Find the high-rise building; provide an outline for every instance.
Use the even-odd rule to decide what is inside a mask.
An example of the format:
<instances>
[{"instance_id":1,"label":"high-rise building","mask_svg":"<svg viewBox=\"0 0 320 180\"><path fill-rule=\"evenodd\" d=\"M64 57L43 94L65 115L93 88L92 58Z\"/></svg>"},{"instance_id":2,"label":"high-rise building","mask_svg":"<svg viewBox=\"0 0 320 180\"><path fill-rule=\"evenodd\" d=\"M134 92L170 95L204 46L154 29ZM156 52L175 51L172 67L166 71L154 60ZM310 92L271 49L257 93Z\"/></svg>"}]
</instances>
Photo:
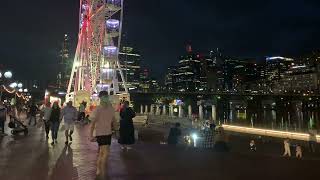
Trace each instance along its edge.
<instances>
[{"instance_id":1,"label":"high-rise building","mask_svg":"<svg viewBox=\"0 0 320 180\"><path fill-rule=\"evenodd\" d=\"M294 63L294 59L290 58L282 57L278 56L276 57L270 57L266 58L266 69L265 73L266 79L270 81L277 80L281 79Z\"/></svg>"},{"instance_id":2,"label":"high-rise building","mask_svg":"<svg viewBox=\"0 0 320 180\"><path fill-rule=\"evenodd\" d=\"M218 49L215 51L211 51L209 55L203 56L197 53L193 53L190 44L187 48L187 55L181 56L179 62L178 66L172 66L168 68L167 73L165 77L165 85L167 91L178 91L183 92L187 91L191 92L198 91L217 91L219 88L219 78L222 72L218 65L221 66L222 58L221 54Z\"/></svg>"},{"instance_id":3,"label":"high-rise building","mask_svg":"<svg viewBox=\"0 0 320 180\"><path fill-rule=\"evenodd\" d=\"M165 87L167 91L173 91L177 90L176 81L177 67L175 66L170 66L169 68L168 66L167 72L165 76Z\"/></svg>"},{"instance_id":4,"label":"high-rise building","mask_svg":"<svg viewBox=\"0 0 320 180\"><path fill-rule=\"evenodd\" d=\"M66 33L64 36L64 37L59 55L59 62L57 80L57 84L58 88L60 88L64 89L67 85L70 78L72 67L73 60L71 59L70 54L70 46L69 37Z\"/></svg>"},{"instance_id":5,"label":"high-rise building","mask_svg":"<svg viewBox=\"0 0 320 180\"><path fill-rule=\"evenodd\" d=\"M189 53L188 55L182 56L180 58L179 64L177 68L176 81L177 86L177 90L182 92L187 91L194 91L199 90L201 83L202 71L200 59L200 56Z\"/></svg>"},{"instance_id":6,"label":"high-rise building","mask_svg":"<svg viewBox=\"0 0 320 180\"><path fill-rule=\"evenodd\" d=\"M122 50L123 51L119 53L119 58L121 66L121 67L123 70L124 79L129 90L130 91L138 90L140 82L140 73L141 69L140 64L141 60L140 59L140 54L135 51L134 50L132 47L123 47Z\"/></svg>"}]
</instances>

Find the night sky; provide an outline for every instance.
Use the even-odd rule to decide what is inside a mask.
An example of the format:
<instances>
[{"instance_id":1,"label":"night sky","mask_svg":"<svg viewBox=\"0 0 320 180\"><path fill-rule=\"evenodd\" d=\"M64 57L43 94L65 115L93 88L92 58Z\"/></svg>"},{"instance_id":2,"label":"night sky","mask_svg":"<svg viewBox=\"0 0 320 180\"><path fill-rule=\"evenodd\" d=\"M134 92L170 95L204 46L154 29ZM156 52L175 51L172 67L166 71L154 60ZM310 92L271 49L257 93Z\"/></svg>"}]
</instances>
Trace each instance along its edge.
<instances>
[{"instance_id":1,"label":"night sky","mask_svg":"<svg viewBox=\"0 0 320 180\"><path fill-rule=\"evenodd\" d=\"M222 50L223 54L234 57L247 58L260 58L271 55L296 56L319 48L320 36L320 1L314 0L270 0L266 1L248 0L164 0L126 0L125 4L124 31L125 35L124 43L133 47L140 51L144 66L151 68L152 74L161 79L168 66L176 64L179 56L184 54L186 44L191 43L195 51L206 52L212 49L218 48ZM0 64L4 64L15 73L17 78L24 79L49 79L55 77L54 66L58 60L58 52L64 34L68 33L72 39L72 47L76 47L78 28L78 0L31 0L27 1L1 0L0 15L2 19L0 31Z\"/></svg>"}]
</instances>

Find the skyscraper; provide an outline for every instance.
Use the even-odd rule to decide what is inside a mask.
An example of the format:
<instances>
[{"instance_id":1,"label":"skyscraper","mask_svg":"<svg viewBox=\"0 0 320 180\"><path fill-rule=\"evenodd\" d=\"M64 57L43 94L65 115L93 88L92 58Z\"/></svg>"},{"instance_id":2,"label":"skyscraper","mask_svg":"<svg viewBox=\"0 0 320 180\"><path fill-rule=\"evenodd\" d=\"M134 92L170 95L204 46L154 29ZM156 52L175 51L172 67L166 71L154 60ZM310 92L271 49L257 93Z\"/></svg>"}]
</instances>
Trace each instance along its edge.
<instances>
[{"instance_id":1,"label":"skyscraper","mask_svg":"<svg viewBox=\"0 0 320 180\"><path fill-rule=\"evenodd\" d=\"M73 61L70 56L70 46L69 37L66 33L64 36L64 37L59 54L59 62L57 80L57 84L58 88L64 88L66 87L71 74L72 66Z\"/></svg>"},{"instance_id":2,"label":"skyscraper","mask_svg":"<svg viewBox=\"0 0 320 180\"><path fill-rule=\"evenodd\" d=\"M134 50L132 47L123 47L122 50L123 51L119 53L119 58L121 66L122 70L123 69L122 73L123 71L125 81L129 90L137 90L139 86L140 82L140 69L141 71L140 62L141 62L140 57L141 57L140 54L135 51Z\"/></svg>"}]
</instances>

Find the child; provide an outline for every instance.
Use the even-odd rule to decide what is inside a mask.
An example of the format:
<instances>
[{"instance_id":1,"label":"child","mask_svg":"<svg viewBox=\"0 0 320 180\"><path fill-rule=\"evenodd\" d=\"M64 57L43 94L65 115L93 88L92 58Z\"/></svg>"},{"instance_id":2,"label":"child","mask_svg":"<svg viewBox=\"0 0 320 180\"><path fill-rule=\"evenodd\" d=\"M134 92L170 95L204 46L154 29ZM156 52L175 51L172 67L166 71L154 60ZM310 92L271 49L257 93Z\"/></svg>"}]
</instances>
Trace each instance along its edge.
<instances>
[{"instance_id":1,"label":"child","mask_svg":"<svg viewBox=\"0 0 320 180\"><path fill-rule=\"evenodd\" d=\"M255 152L256 152L256 147L255 142L256 141L252 140L250 142L250 151Z\"/></svg>"},{"instance_id":2,"label":"child","mask_svg":"<svg viewBox=\"0 0 320 180\"><path fill-rule=\"evenodd\" d=\"M291 157L290 142L288 138L284 140L284 152L283 156L286 156Z\"/></svg>"},{"instance_id":3,"label":"child","mask_svg":"<svg viewBox=\"0 0 320 180\"><path fill-rule=\"evenodd\" d=\"M303 158L302 157L302 149L300 145L298 144L297 143L296 150L296 157L299 159Z\"/></svg>"}]
</instances>

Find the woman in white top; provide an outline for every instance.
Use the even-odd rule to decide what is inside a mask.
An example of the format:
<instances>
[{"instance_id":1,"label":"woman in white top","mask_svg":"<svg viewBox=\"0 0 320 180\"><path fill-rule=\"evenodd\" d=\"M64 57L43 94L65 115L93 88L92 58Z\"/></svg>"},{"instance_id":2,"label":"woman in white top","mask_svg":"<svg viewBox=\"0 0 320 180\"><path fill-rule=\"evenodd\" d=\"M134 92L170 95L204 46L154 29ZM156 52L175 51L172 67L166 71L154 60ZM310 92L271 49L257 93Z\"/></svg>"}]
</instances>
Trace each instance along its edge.
<instances>
[{"instance_id":1,"label":"woman in white top","mask_svg":"<svg viewBox=\"0 0 320 180\"><path fill-rule=\"evenodd\" d=\"M106 171L105 173L106 168L105 168L107 160L110 150L112 131L113 126L115 121L115 111L110 101L109 102L108 92L104 91L101 91L99 95L100 99L100 105L92 112L90 116L90 120L92 121L90 131L90 137L91 141L97 141L97 142L99 146L99 151L97 163L97 169L96 174L98 179L99 178L104 179L105 177ZM95 137L94 134L94 130L95 132Z\"/></svg>"}]
</instances>

